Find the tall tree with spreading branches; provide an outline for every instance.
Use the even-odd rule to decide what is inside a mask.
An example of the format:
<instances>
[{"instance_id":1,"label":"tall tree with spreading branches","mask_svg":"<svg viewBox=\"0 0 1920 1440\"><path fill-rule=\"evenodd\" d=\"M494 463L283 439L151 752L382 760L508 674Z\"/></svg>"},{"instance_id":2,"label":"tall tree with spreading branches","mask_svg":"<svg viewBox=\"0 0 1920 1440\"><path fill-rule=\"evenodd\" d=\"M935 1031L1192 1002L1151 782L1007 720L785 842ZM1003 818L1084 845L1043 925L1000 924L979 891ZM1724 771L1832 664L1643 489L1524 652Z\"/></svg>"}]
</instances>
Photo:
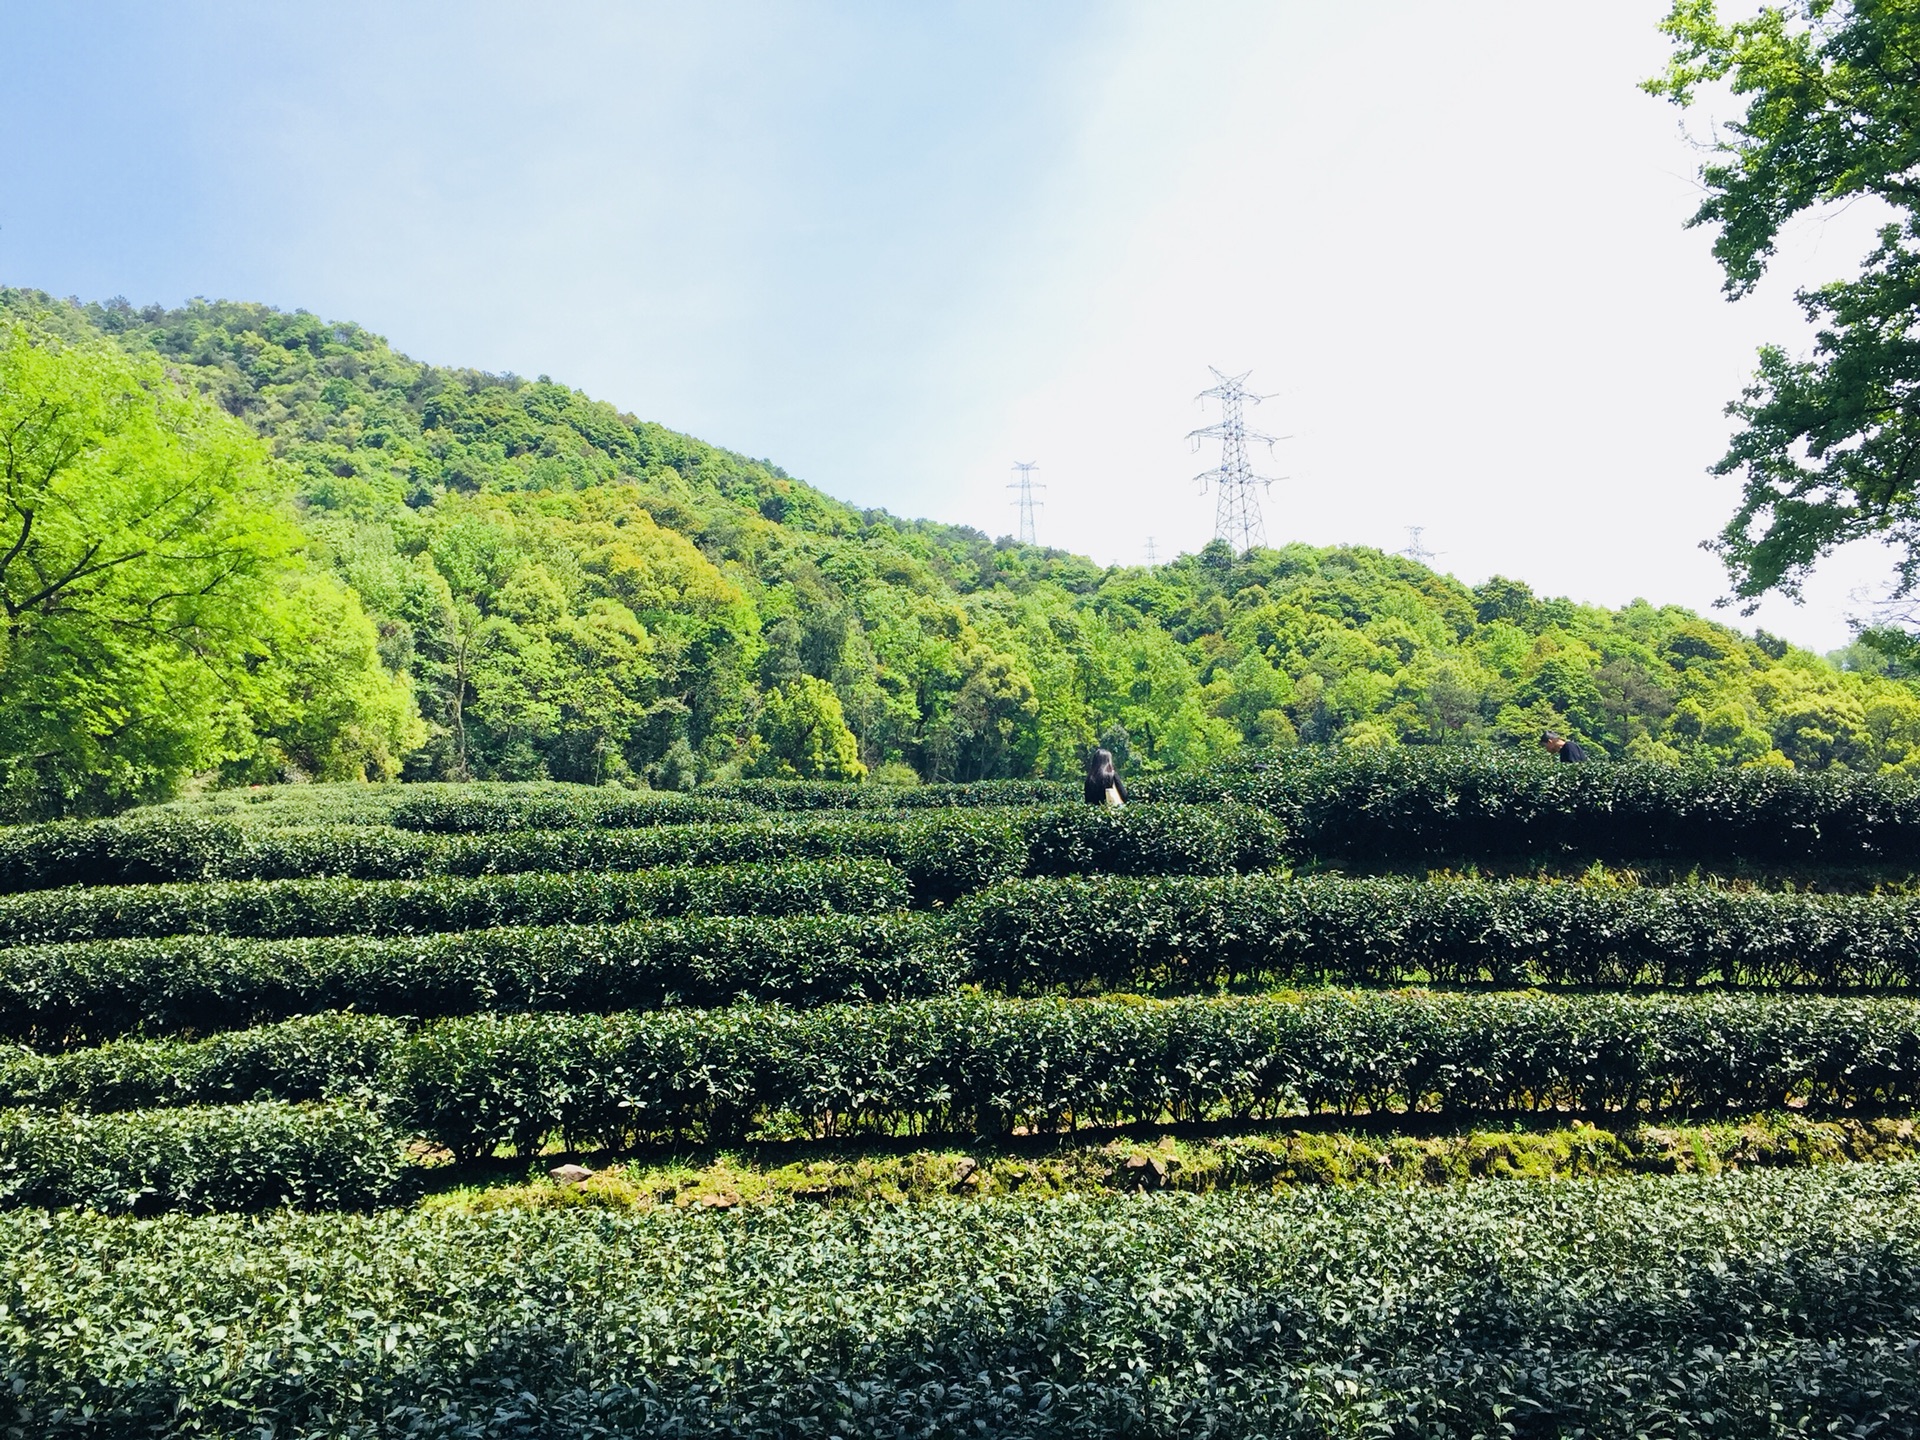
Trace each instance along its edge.
<instances>
[{"instance_id":1,"label":"tall tree with spreading branches","mask_svg":"<svg viewBox=\"0 0 1920 1440\"><path fill-rule=\"evenodd\" d=\"M1799 292L1796 298L1817 332L1810 357L1797 358L1781 345L1762 348L1754 380L1727 409L1741 424L1714 472L1743 478L1742 502L1712 545L1727 565L1736 597L1752 602L1771 590L1795 596L1817 560L1850 541L1871 536L1891 543L1898 557L1896 596L1920 591L1920 0L1803 0L1762 9L1750 19L1723 22L1712 0L1677 0L1661 25L1675 47L1667 69L1644 88L1685 108L1700 103L1702 88L1723 86L1746 110L1714 132L1711 157L1699 171L1706 195L1689 224L1717 229L1713 247L1730 299L1748 295L1769 268L1782 228L1797 215L1864 199L1883 203L1891 214L1856 276Z\"/></svg>"},{"instance_id":2,"label":"tall tree with spreading branches","mask_svg":"<svg viewBox=\"0 0 1920 1440\"><path fill-rule=\"evenodd\" d=\"M398 757L424 736L407 684L379 666L373 629L353 595L300 561L301 540L267 449L240 424L180 384L153 358L137 358L107 343L69 343L18 325L0 329L0 819L102 811L167 795L187 776L233 766L242 777L276 778L288 767L337 779L398 770Z\"/></svg>"}]
</instances>

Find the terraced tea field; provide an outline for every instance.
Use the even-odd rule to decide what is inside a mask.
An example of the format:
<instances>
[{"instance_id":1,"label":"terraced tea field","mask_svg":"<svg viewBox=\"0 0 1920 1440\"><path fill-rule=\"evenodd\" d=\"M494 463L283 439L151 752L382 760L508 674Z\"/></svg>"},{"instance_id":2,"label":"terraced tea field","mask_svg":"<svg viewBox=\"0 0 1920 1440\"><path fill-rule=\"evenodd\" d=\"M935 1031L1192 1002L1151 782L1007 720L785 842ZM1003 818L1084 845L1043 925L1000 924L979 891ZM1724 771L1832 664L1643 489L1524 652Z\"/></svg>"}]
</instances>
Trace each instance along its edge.
<instances>
[{"instance_id":1,"label":"terraced tea field","mask_svg":"<svg viewBox=\"0 0 1920 1440\"><path fill-rule=\"evenodd\" d=\"M756 784L683 797L538 786L294 788L226 794L101 822L0 830L0 1324L12 1435L1900 1435L1920 1413L1920 913L1904 882L1920 869L1920 792L1893 782L1399 756L1165 781L1119 813L1030 782L914 789Z\"/></svg>"}]
</instances>

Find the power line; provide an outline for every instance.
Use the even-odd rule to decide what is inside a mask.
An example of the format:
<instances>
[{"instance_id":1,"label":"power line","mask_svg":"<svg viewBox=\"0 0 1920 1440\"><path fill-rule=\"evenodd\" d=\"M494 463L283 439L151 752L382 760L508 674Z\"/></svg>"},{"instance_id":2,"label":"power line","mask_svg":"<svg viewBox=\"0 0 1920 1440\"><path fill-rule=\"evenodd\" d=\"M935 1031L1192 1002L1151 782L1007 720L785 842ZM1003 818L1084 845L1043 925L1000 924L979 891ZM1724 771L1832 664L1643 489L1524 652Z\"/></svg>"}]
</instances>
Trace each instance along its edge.
<instances>
[{"instance_id":1,"label":"power line","mask_svg":"<svg viewBox=\"0 0 1920 1440\"><path fill-rule=\"evenodd\" d=\"M1012 503L1018 508L1018 542L1037 546L1034 511L1044 503L1034 498L1034 491L1044 491L1046 485L1031 481L1031 474L1038 466L1033 462L1016 462L1012 467L1020 477L1006 488L1019 492Z\"/></svg>"},{"instance_id":2,"label":"power line","mask_svg":"<svg viewBox=\"0 0 1920 1440\"><path fill-rule=\"evenodd\" d=\"M1247 391L1243 383L1251 371L1233 377L1209 366L1218 383L1196 398L1216 398L1222 403L1222 418L1218 424L1190 432L1188 437L1197 451L1201 439L1218 438L1222 443L1221 465L1196 477L1203 489L1211 481L1217 493L1215 538L1226 541L1237 554L1265 544L1264 525L1257 491L1268 489L1274 478L1254 474L1245 454L1248 439L1272 446L1281 438L1246 429L1241 412L1244 404L1270 398Z\"/></svg>"}]
</instances>

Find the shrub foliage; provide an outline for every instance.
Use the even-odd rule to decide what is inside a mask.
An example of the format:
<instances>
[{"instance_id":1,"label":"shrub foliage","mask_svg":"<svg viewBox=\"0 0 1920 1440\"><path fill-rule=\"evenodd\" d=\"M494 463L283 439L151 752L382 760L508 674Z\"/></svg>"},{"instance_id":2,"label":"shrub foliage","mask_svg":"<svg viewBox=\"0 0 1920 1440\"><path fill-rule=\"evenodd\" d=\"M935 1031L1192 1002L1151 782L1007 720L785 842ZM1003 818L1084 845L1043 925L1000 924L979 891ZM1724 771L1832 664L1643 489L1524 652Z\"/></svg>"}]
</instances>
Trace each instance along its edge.
<instances>
[{"instance_id":1,"label":"shrub foliage","mask_svg":"<svg viewBox=\"0 0 1920 1440\"><path fill-rule=\"evenodd\" d=\"M1487 995L1323 991L1295 999L1018 1001L969 996L892 1005L666 1011L597 1017L545 1014L448 1020L424 1028L398 1050L387 1078L397 1124L470 1157L507 1143L530 1155L552 1134L624 1147L639 1140L738 1138L769 1122L818 1134L928 1132L985 1134L1174 1119L1255 1119L1310 1112L1737 1112L1795 1104L1828 1111L1920 1104L1920 1002L1740 996L1674 997Z\"/></svg>"},{"instance_id":2,"label":"shrub foliage","mask_svg":"<svg viewBox=\"0 0 1920 1440\"><path fill-rule=\"evenodd\" d=\"M1158 780L1142 787L1155 799L1200 803L1229 799L1269 810L1287 827L1296 854L1338 864L1397 867L1479 858L1558 856L1623 861L1659 859L1703 866L1743 860L1769 864L1920 865L1920 784L1905 777L1758 768L1693 769L1630 763L1551 764L1531 755L1433 747L1332 752L1303 749L1261 769L1234 767Z\"/></svg>"},{"instance_id":3,"label":"shrub foliage","mask_svg":"<svg viewBox=\"0 0 1920 1440\"><path fill-rule=\"evenodd\" d=\"M294 1106L266 1102L188 1109L164 1109L104 1115L26 1110L0 1112L0 1206L81 1207L103 1212L256 1211L289 1206L320 1210L367 1209L405 1197L411 1176L402 1158L399 1138L372 1113L359 1105Z\"/></svg>"},{"instance_id":4,"label":"shrub foliage","mask_svg":"<svg viewBox=\"0 0 1920 1440\"><path fill-rule=\"evenodd\" d=\"M1920 987L1920 900L1904 896L1765 892L1698 885L1663 888L1506 881L1362 879L1326 875L1156 879L1078 878L1003 883L962 902L952 918L978 981L1007 990L1134 988L1155 984L1208 985L1243 980L1388 984L1411 982L1693 987L1705 982L1838 989Z\"/></svg>"},{"instance_id":5,"label":"shrub foliage","mask_svg":"<svg viewBox=\"0 0 1920 1440\"><path fill-rule=\"evenodd\" d=\"M9 1276L9 1421L36 1437L239 1432L228 1417L270 1416L276 1433L301 1436L803 1435L1040 1437L1422 1435L1644 1435L1703 1440L1741 1434L1909 1434L1920 1419L1911 1341L1920 1268L1920 1165L1670 1180L1478 1186L1409 1195L1361 1190L981 1202L626 1215L584 1209L340 1216L0 1219L0 1266Z\"/></svg>"},{"instance_id":6,"label":"shrub foliage","mask_svg":"<svg viewBox=\"0 0 1920 1440\"><path fill-rule=\"evenodd\" d=\"M423 833L366 825L264 827L224 820L178 819L53 824L0 832L0 893L57 887L307 878L396 879L632 870L809 859L880 859L901 867L919 904L941 903L997 879L1018 875L1096 872L1131 874L1221 873L1269 866L1282 858L1282 837L1271 817L1246 807L1162 806L1117 812L1081 807L1046 810L949 809L884 816L861 810L761 815L715 823L671 823L642 828L524 828L451 834ZM489 809L527 809L531 820L581 819L546 812L575 806L534 799L517 808L510 799L485 795L471 803ZM457 809L457 797L441 796L434 805Z\"/></svg>"},{"instance_id":7,"label":"shrub foliage","mask_svg":"<svg viewBox=\"0 0 1920 1440\"><path fill-rule=\"evenodd\" d=\"M0 941L12 944L199 934L228 934L265 938L319 935L434 933L505 926L612 922L648 915L879 913L904 907L909 893L901 874L883 861L823 861L609 873L537 874L411 881L300 880L109 887L0 896Z\"/></svg>"},{"instance_id":8,"label":"shrub foliage","mask_svg":"<svg viewBox=\"0 0 1920 1440\"><path fill-rule=\"evenodd\" d=\"M0 949L0 1035L47 1048L87 1044L130 1033L206 1035L334 1009L417 1018L534 1010L603 1011L685 1004L724 1004L741 997L794 1004L911 998L945 992L962 977L946 931L925 915L892 914L867 916L713 917L379 938L335 937L266 941L229 937L120 940Z\"/></svg>"},{"instance_id":9,"label":"shrub foliage","mask_svg":"<svg viewBox=\"0 0 1920 1440\"><path fill-rule=\"evenodd\" d=\"M219 1034L201 1042L125 1040L54 1056L22 1052L0 1062L0 1106L68 1109L97 1112L268 1099L295 1101L337 1098L372 1099L375 1078L405 1033L403 1025L387 1017L321 1013L252 1029Z\"/></svg>"}]
</instances>

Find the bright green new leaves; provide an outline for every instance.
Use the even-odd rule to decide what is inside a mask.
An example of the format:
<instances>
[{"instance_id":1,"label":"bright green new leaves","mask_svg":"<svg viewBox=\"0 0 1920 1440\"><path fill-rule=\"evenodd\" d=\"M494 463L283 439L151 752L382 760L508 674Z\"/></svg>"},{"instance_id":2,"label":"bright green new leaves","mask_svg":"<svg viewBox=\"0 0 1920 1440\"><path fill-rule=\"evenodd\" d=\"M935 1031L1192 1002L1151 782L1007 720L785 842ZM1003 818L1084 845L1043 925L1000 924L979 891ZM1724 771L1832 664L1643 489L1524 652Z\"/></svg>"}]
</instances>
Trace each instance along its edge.
<instances>
[{"instance_id":1,"label":"bright green new leaves","mask_svg":"<svg viewBox=\"0 0 1920 1440\"><path fill-rule=\"evenodd\" d=\"M769 696L759 726L765 747L754 761L750 774L769 778L856 781L865 777L866 768L859 760L857 742L845 722L842 706L831 684L804 674L795 676Z\"/></svg>"},{"instance_id":2,"label":"bright green new leaves","mask_svg":"<svg viewBox=\"0 0 1920 1440\"><path fill-rule=\"evenodd\" d=\"M1743 502L1716 542L1743 599L1777 589L1793 595L1816 560L1850 540L1874 535L1901 547L1900 594L1920 586L1920 179L1920 6L1913 0L1805 0L1765 8L1751 20L1723 24L1711 0L1678 0L1662 26L1677 47L1667 72L1645 88L1687 107L1703 85L1723 84L1747 102L1745 114L1722 128L1713 160L1700 170L1707 195L1690 224L1713 226L1730 297L1746 295L1764 274L1781 227L1795 215L1834 202L1875 199L1895 212L1857 276L1796 297L1819 332L1812 359L1796 359L1780 346L1764 347L1755 379L1728 411L1745 423L1714 471L1744 476Z\"/></svg>"},{"instance_id":3,"label":"bright green new leaves","mask_svg":"<svg viewBox=\"0 0 1920 1440\"><path fill-rule=\"evenodd\" d=\"M406 681L383 668L374 630L355 598L331 578L306 572L271 459L243 427L185 391L155 362L135 359L108 345L65 344L15 326L0 338L0 712L1 813L94 811L164 795L187 774L224 765L231 775L276 778L288 770L329 779L393 776L402 754L425 738Z\"/></svg>"},{"instance_id":4,"label":"bright green new leaves","mask_svg":"<svg viewBox=\"0 0 1920 1440\"><path fill-rule=\"evenodd\" d=\"M331 781L395 779L406 754L425 740L428 729L419 717L409 679L389 672L379 651L379 635L354 594L330 577L301 570L284 576L255 620L268 662L248 669L235 683L256 743L224 767L224 779L266 782L293 775Z\"/></svg>"},{"instance_id":5,"label":"bright green new leaves","mask_svg":"<svg viewBox=\"0 0 1920 1440\"><path fill-rule=\"evenodd\" d=\"M227 758L235 751L228 707L236 677L271 653L262 624L277 573L290 564L298 534L275 505L265 453L240 427L183 394L155 363L136 363L109 347L42 344L17 327L0 344L0 644L0 751L9 772L4 803L9 810L90 809L162 794L179 775Z\"/></svg>"}]
</instances>

